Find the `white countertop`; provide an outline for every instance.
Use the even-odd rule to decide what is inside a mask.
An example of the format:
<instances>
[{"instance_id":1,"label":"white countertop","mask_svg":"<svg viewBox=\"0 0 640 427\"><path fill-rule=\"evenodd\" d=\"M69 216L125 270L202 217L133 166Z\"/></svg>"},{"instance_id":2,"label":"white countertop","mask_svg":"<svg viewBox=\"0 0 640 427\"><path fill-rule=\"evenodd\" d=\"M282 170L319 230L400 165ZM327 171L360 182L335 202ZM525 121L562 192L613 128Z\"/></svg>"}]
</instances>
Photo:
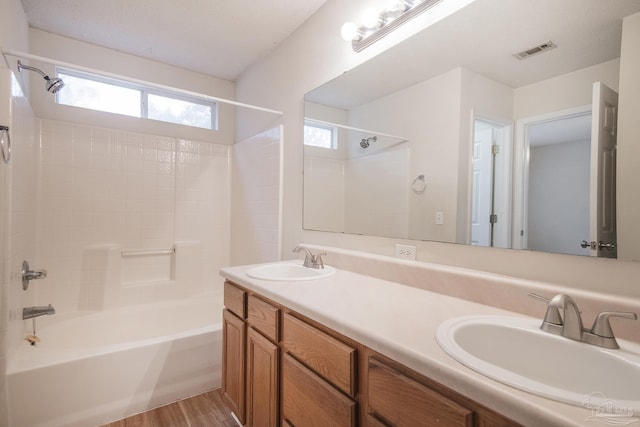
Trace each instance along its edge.
<instances>
[{"instance_id":1,"label":"white countertop","mask_svg":"<svg viewBox=\"0 0 640 427\"><path fill-rule=\"evenodd\" d=\"M382 354L521 424L528 426L573 426L594 425L586 420L593 414L589 409L565 404L537 396L511 387L486 377L462 365L445 353L437 343L435 337L437 328L443 321L455 317L469 315L509 315L523 317L518 313L512 312L344 270L337 269L336 275L325 279L295 282L268 281L253 279L245 274L254 265L222 268L222 276L325 325L346 336L361 343Z\"/></svg>"}]
</instances>

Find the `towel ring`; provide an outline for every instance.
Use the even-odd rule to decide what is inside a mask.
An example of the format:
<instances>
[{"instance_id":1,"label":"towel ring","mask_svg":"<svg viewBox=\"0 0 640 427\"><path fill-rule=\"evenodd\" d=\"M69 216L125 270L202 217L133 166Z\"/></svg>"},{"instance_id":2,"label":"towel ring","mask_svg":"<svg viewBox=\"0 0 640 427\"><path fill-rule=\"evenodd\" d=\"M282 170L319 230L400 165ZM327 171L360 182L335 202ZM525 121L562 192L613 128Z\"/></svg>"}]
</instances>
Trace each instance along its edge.
<instances>
[{"instance_id":1,"label":"towel ring","mask_svg":"<svg viewBox=\"0 0 640 427\"><path fill-rule=\"evenodd\" d=\"M419 175L413 180L412 185L412 190L417 194L423 194L426 189L426 183L424 175L420 174L422 175Z\"/></svg>"},{"instance_id":2,"label":"towel ring","mask_svg":"<svg viewBox=\"0 0 640 427\"><path fill-rule=\"evenodd\" d=\"M2 153L2 158L5 164L9 164L11 159L12 154L10 134L9 131L9 127L0 125L0 150ZM6 143L4 137L6 134Z\"/></svg>"}]
</instances>

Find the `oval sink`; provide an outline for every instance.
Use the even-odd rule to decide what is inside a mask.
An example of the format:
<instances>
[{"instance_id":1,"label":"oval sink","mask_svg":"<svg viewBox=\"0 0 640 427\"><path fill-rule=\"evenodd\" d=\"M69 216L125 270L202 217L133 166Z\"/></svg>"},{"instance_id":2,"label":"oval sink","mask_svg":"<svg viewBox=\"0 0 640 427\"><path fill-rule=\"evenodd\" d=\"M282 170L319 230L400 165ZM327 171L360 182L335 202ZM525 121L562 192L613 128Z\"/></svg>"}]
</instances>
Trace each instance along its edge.
<instances>
[{"instance_id":1,"label":"oval sink","mask_svg":"<svg viewBox=\"0 0 640 427\"><path fill-rule=\"evenodd\" d=\"M442 323L437 330L437 342L453 358L475 371L516 388L551 399L595 410L606 410L617 413L617 417L629 417L640 414L640 345L619 339L621 350L611 350L575 341L539 330L541 321L535 319L503 316L470 316L451 319Z\"/></svg>"},{"instance_id":2,"label":"oval sink","mask_svg":"<svg viewBox=\"0 0 640 427\"><path fill-rule=\"evenodd\" d=\"M288 263L279 263L267 264L254 267L248 270L246 274L250 277L257 279L275 281L293 281L314 280L329 277L335 274L336 270L330 266L326 266L322 269L318 269L305 267L300 263Z\"/></svg>"}]
</instances>

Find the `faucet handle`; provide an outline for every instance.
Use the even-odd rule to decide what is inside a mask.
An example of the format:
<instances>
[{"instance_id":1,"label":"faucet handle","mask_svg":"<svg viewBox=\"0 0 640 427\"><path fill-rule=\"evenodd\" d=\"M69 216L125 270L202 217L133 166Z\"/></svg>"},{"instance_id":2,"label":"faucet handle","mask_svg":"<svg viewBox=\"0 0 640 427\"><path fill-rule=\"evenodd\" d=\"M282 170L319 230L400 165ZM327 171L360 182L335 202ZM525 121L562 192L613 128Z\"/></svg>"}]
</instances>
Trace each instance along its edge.
<instances>
[{"instance_id":1,"label":"faucet handle","mask_svg":"<svg viewBox=\"0 0 640 427\"><path fill-rule=\"evenodd\" d=\"M551 305L551 299L545 297L531 292L527 295L529 296L541 300L549 304L546 311L544 319L544 323L549 323L557 325L563 325L563 320L560 313L558 306Z\"/></svg>"},{"instance_id":2,"label":"faucet handle","mask_svg":"<svg viewBox=\"0 0 640 427\"><path fill-rule=\"evenodd\" d=\"M322 256L326 256L327 255L326 251L325 253L321 253L314 255L312 259L314 268L323 269L324 269L324 264L322 258Z\"/></svg>"},{"instance_id":3,"label":"faucet handle","mask_svg":"<svg viewBox=\"0 0 640 427\"><path fill-rule=\"evenodd\" d=\"M610 317L621 317L630 319L637 320L637 315L633 312L603 312L598 314L594 322L591 332L592 334L607 338L614 338L614 336L609 320Z\"/></svg>"}]
</instances>

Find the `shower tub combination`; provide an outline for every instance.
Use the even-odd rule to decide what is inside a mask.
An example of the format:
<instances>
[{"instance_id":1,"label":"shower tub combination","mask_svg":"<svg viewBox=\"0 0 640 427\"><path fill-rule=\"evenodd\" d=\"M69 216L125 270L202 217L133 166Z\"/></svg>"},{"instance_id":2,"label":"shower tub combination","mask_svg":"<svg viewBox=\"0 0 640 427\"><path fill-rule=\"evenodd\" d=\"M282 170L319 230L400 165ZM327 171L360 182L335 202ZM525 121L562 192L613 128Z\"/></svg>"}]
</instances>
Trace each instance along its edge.
<instances>
[{"instance_id":1,"label":"shower tub combination","mask_svg":"<svg viewBox=\"0 0 640 427\"><path fill-rule=\"evenodd\" d=\"M187 397L219 387L221 380L221 303L219 296L213 296L189 298L174 302L166 302L94 312L81 312L51 316L47 324L38 328L38 335L42 341L36 346L31 346L25 341L10 357L7 376L12 426L90 426L100 425Z\"/></svg>"}]
</instances>

